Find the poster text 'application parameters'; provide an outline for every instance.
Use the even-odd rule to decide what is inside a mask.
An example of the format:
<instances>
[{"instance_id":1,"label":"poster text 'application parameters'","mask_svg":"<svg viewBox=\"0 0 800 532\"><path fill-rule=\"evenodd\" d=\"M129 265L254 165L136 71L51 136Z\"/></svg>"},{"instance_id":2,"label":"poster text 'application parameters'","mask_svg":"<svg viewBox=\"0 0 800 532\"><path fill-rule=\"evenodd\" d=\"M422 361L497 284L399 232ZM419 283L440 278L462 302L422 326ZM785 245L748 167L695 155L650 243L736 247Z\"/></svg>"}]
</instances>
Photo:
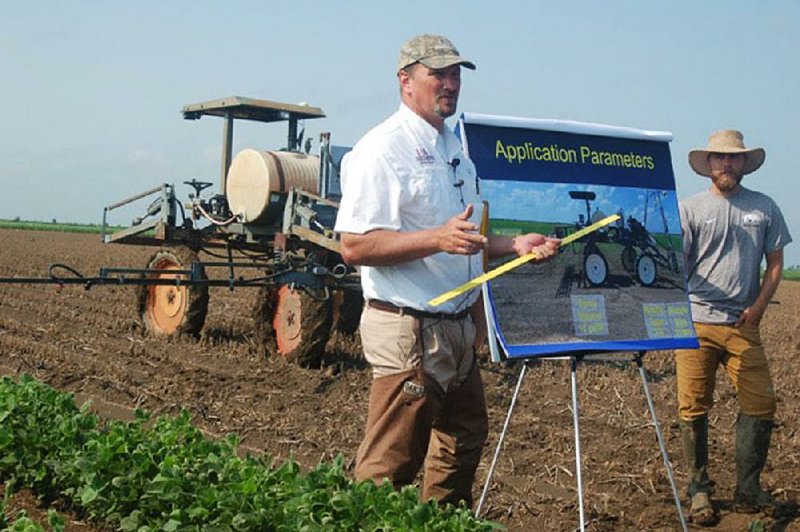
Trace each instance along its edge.
<instances>
[{"instance_id":1,"label":"poster text 'application parameters'","mask_svg":"<svg viewBox=\"0 0 800 532\"><path fill-rule=\"evenodd\" d=\"M577 148L563 148L556 144L552 144L545 146L540 146L530 142L515 145L505 144L499 138L496 142L495 157L505 159L510 163L522 164L525 160L578 164L590 164L596 166L608 166L654 170L656 165L652 156L639 154L632 152L624 153L595 150L587 146L582 145Z\"/></svg>"}]
</instances>

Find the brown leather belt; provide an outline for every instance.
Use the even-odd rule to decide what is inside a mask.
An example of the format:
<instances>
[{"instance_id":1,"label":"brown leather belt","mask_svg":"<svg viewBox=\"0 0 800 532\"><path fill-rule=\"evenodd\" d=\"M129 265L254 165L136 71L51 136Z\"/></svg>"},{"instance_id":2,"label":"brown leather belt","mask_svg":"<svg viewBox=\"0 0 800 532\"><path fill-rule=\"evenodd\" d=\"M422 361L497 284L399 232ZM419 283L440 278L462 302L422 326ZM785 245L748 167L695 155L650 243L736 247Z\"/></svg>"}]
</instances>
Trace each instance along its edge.
<instances>
[{"instance_id":1,"label":"brown leather belt","mask_svg":"<svg viewBox=\"0 0 800 532\"><path fill-rule=\"evenodd\" d=\"M409 307L401 307L387 301L371 299L367 301L367 306L374 309L388 312L400 315L409 315L421 319L454 320L461 320L465 318L469 315L469 308L456 313L449 313L439 312L439 313L423 311Z\"/></svg>"}]
</instances>

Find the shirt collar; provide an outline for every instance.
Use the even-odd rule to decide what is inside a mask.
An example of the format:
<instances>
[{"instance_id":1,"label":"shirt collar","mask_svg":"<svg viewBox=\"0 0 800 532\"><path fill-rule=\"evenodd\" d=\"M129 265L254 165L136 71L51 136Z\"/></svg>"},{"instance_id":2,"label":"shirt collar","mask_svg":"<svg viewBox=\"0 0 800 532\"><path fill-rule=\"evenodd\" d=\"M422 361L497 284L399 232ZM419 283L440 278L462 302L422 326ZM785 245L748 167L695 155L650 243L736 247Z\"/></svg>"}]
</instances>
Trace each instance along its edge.
<instances>
[{"instance_id":1,"label":"shirt collar","mask_svg":"<svg viewBox=\"0 0 800 532\"><path fill-rule=\"evenodd\" d=\"M412 126L416 133L420 135L424 141L435 147L437 146L437 140L441 137L441 145L446 151L450 151L452 143L448 140L450 136L455 135L448 128L446 123L441 133L434 127L403 103L401 102L398 112L404 120Z\"/></svg>"}]
</instances>

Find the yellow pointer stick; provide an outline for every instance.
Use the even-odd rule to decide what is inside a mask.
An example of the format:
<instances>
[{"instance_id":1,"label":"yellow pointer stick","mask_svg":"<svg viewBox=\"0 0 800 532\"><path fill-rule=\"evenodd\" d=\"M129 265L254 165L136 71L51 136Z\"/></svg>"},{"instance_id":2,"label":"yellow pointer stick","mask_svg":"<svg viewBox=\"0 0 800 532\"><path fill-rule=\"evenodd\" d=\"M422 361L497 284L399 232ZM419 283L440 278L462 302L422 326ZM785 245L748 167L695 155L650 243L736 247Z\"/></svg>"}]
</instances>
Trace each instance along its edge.
<instances>
[{"instance_id":1,"label":"yellow pointer stick","mask_svg":"<svg viewBox=\"0 0 800 532\"><path fill-rule=\"evenodd\" d=\"M510 261L490 271L471 280L466 283L435 298L429 301L427 305L437 306L452 299L465 292L472 289L513 269L532 260L536 257L536 253L530 253ZM561 240L559 247L562 247L619 219L621 217L615 214L607 217L580 230L567 236Z\"/></svg>"}]
</instances>

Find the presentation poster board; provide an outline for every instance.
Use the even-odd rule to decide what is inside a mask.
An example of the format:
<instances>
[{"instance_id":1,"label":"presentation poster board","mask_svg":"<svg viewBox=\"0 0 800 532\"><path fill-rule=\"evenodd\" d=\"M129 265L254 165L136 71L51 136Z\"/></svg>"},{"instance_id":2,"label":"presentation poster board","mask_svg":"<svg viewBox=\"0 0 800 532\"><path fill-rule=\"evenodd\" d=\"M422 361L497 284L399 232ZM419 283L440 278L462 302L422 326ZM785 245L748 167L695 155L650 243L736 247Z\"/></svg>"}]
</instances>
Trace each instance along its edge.
<instances>
[{"instance_id":1,"label":"presentation poster board","mask_svg":"<svg viewBox=\"0 0 800 532\"><path fill-rule=\"evenodd\" d=\"M477 167L480 191L489 205L489 232L511 236L532 232L564 237L610 215L618 214L621 218L610 225L561 248L558 257L548 263L523 265L488 282L489 321L507 358L515 358L611 352L623 352L698 347L687 297L677 200L669 147L672 134L584 123L464 113L456 129L466 151ZM500 266L507 258L489 261L489 269Z\"/></svg>"}]
</instances>

